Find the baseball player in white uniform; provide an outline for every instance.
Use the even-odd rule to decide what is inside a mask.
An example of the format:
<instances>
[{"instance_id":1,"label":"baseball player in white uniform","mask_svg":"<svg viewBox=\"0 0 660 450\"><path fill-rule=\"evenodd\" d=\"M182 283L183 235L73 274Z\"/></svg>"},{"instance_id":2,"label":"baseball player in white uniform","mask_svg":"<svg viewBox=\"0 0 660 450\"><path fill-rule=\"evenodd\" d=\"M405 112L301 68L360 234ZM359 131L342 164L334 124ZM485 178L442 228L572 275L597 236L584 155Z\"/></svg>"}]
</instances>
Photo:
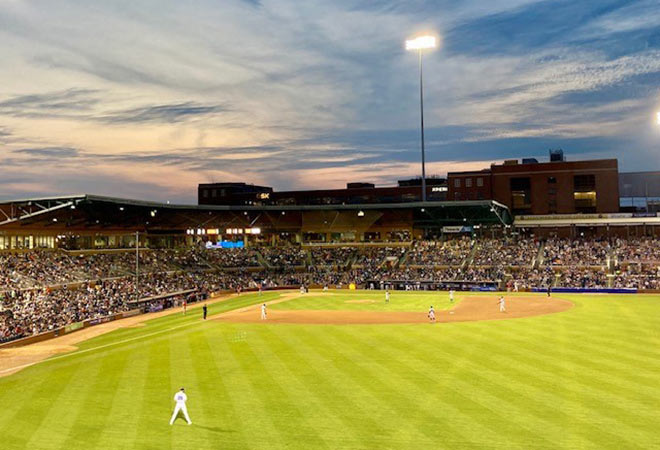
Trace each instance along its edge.
<instances>
[{"instance_id":1,"label":"baseball player in white uniform","mask_svg":"<svg viewBox=\"0 0 660 450\"><path fill-rule=\"evenodd\" d=\"M428 313L428 317L429 319L432 323L435 322L435 312L433 306L430 306L429 312Z\"/></svg>"},{"instance_id":2,"label":"baseball player in white uniform","mask_svg":"<svg viewBox=\"0 0 660 450\"><path fill-rule=\"evenodd\" d=\"M386 290L385 295L385 299L386 303L389 303L390 299L390 294L389 290Z\"/></svg>"},{"instance_id":3,"label":"baseball player in white uniform","mask_svg":"<svg viewBox=\"0 0 660 450\"><path fill-rule=\"evenodd\" d=\"M498 299L499 307L499 311L502 312L506 312L505 304L505 300L503 296L500 296L499 301Z\"/></svg>"},{"instance_id":4,"label":"baseball player in white uniform","mask_svg":"<svg viewBox=\"0 0 660 450\"><path fill-rule=\"evenodd\" d=\"M176 404L173 414L170 421L170 425L172 425L176 419L180 410L183 413L184 417L188 424L189 425L193 425L189 417L186 406L187 396L185 393L184 388L182 388L174 395L174 400Z\"/></svg>"},{"instance_id":5,"label":"baseball player in white uniform","mask_svg":"<svg viewBox=\"0 0 660 450\"><path fill-rule=\"evenodd\" d=\"M449 292L449 296L450 302L454 303L454 291L452 288Z\"/></svg>"},{"instance_id":6,"label":"baseball player in white uniform","mask_svg":"<svg viewBox=\"0 0 660 450\"><path fill-rule=\"evenodd\" d=\"M265 303L261 305L261 320L266 320L267 318L267 312L266 305Z\"/></svg>"}]
</instances>

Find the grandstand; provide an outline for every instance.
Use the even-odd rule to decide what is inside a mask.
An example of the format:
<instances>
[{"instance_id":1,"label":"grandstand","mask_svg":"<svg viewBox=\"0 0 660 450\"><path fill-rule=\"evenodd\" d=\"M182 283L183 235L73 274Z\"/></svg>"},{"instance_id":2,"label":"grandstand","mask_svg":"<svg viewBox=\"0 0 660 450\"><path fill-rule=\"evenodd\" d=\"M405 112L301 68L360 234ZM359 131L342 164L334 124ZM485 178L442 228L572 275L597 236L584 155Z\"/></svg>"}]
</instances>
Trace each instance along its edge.
<instances>
[{"instance_id":1,"label":"grandstand","mask_svg":"<svg viewBox=\"0 0 660 450\"><path fill-rule=\"evenodd\" d=\"M68 196L7 201L0 205L0 341L10 341L56 333L115 317L171 307L185 301L194 302L221 291L271 289L301 286L347 288L421 290L495 290L632 292L660 290L660 217L654 214L608 213L512 216L507 206L495 200L444 201L375 203L380 197L372 197L369 203L304 204L300 195L296 204L177 205L90 195Z\"/></svg>"}]
</instances>

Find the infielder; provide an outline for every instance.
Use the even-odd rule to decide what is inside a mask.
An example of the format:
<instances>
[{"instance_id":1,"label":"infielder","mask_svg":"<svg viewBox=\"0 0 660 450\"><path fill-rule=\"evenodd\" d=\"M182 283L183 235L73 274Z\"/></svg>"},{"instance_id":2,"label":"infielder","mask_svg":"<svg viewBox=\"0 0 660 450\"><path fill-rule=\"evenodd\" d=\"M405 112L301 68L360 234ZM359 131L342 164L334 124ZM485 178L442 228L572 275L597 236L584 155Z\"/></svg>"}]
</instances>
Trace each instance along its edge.
<instances>
[{"instance_id":1,"label":"infielder","mask_svg":"<svg viewBox=\"0 0 660 450\"><path fill-rule=\"evenodd\" d=\"M267 318L267 314L266 305L265 303L261 305L261 320L266 320Z\"/></svg>"},{"instance_id":2,"label":"infielder","mask_svg":"<svg viewBox=\"0 0 660 450\"><path fill-rule=\"evenodd\" d=\"M390 299L390 294L389 290L386 290L385 295L385 299L386 303L389 303Z\"/></svg>"},{"instance_id":3,"label":"infielder","mask_svg":"<svg viewBox=\"0 0 660 450\"><path fill-rule=\"evenodd\" d=\"M499 301L498 299L499 307L499 311L502 312L506 312L505 304L505 300L503 296L500 296Z\"/></svg>"},{"instance_id":4,"label":"infielder","mask_svg":"<svg viewBox=\"0 0 660 450\"><path fill-rule=\"evenodd\" d=\"M173 424L177 417L180 410L183 413L184 417L188 424L189 425L193 425L189 417L186 406L187 396L185 393L183 386L174 396L174 400L176 404L173 414L170 421L170 425L174 425Z\"/></svg>"},{"instance_id":5,"label":"infielder","mask_svg":"<svg viewBox=\"0 0 660 450\"><path fill-rule=\"evenodd\" d=\"M435 314L433 306L430 306L429 312L428 313L428 317L431 323L434 323L436 319L435 318Z\"/></svg>"}]
</instances>

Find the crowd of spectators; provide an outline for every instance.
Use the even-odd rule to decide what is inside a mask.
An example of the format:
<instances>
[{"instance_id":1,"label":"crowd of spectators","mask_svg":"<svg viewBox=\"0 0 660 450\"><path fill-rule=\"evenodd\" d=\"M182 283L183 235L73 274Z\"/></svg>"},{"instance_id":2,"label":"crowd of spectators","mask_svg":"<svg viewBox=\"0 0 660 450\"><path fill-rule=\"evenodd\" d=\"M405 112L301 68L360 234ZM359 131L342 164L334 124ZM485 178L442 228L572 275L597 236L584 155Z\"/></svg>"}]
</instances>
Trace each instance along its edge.
<instances>
[{"instance_id":1,"label":"crowd of spectators","mask_svg":"<svg viewBox=\"0 0 660 450\"><path fill-rule=\"evenodd\" d=\"M639 238L617 239L614 243L616 257L619 263L643 263L647 262L660 263L660 239L648 237Z\"/></svg>"},{"instance_id":2,"label":"crowd of spectators","mask_svg":"<svg viewBox=\"0 0 660 450\"><path fill-rule=\"evenodd\" d=\"M644 263L631 264L621 268L615 272L613 279L613 287L618 288L651 289L660 289L660 267L658 264Z\"/></svg>"},{"instance_id":3,"label":"crowd of spectators","mask_svg":"<svg viewBox=\"0 0 660 450\"><path fill-rule=\"evenodd\" d=\"M594 266L605 265L612 248L608 240L604 239L592 239L586 238L578 239L555 238L546 240L544 248L544 264L567 266Z\"/></svg>"},{"instance_id":4,"label":"crowd of spectators","mask_svg":"<svg viewBox=\"0 0 660 450\"><path fill-rule=\"evenodd\" d=\"M468 257L472 248L473 242L470 238L463 237L461 238L450 239L443 241L420 241L415 243L408 252L406 262L407 265L431 266L460 266L464 260Z\"/></svg>"},{"instance_id":5,"label":"crowd of spectators","mask_svg":"<svg viewBox=\"0 0 660 450\"><path fill-rule=\"evenodd\" d=\"M357 253L356 247L348 246L342 247L311 247L312 266L316 266L345 267L354 259Z\"/></svg>"},{"instance_id":6,"label":"crowd of spectators","mask_svg":"<svg viewBox=\"0 0 660 450\"><path fill-rule=\"evenodd\" d=\"M301 266L306 264L307 251L298 246L288 245L290 246L276 247L263 247L259 248L259 251L268 265L272 267L284 267Z\"/></svg>"},{"instance_id":7,"label":"crowd of spectators","mask_svg":"<svg viewBox=\"0 0 660 450\"><path fill-rule=\"evenodd\" d=\"M309 249L293 246L279 248L231 249L140 250L140 275L136 286L135 252L81 253L77 254L55 251L38 251L0 254L0 340L47 331L74 322L101 317L126 310L135 299L165 295L190 290L203 296L213 291L263 287L324 285L334 287L356 284L361 287L397 282L413 283L486 283L518 290L551 287L660 289L660 240L648 238L621 239L612 241L593 239L551 239L542 243L531 238L471 240L467 237L436 242L430 241L417 242L412 247L398 246L313 247ZM604 265L611 256L620 264L616 267ZM533 264L542 244L544 259ZM267 263L265 268L259 265L259 252ZM475 253L469 265L467 259L473 249ZM615 269L608 276L608 267Z\"/></svg>"},{"instance_id":8,"label":"crowd of spectators","mask_svg":"<svg viewBox=\"0 0 660 450\"><path fill-rule=\"evenodd\" d=\"M536 239L530 238L506 238L502 239L480 239L477 244L477 249L471 264L476 266L489 265L520 266L531 266L539 250L539 243Z\"/></svg>"},{"instance_id":9,"label":"crowd of spectators","mask_svg":"<svg viewBox=\"0 0 660 450\"><path fill-rule=\"evenodd\" d=\"M207 262L217 267L226 268L255 267L260 267L257 251L250 248L232 248L230 249L217 249L199 250Z\"/></svg>"},{"instance_id":10,"label":"crowd of spectators","mask_svg":"<svg viewBox=\"0 0 660 450\"><path fill-rule=\"evenodd\" d=\"M358 248L352 267L360 268L366 271L370 271L378 268L382 266L396 266L401 257L406 253L407 247L401 247L378 246L376 247L362 247Z\"/></svg>"}]
</instances>

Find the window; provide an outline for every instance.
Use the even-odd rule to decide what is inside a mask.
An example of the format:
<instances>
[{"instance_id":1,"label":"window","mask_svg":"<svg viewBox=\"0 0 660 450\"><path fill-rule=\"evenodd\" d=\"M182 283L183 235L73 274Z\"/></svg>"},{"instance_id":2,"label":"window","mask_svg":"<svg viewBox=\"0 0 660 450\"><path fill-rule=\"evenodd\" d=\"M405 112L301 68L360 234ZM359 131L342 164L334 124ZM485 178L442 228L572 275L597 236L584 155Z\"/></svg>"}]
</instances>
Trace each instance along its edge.
<instances>
[{"instance_id":1,"label":"window","mask_svg":"<svg viewBox=\"0 0 660 450\"><path fill-rule=\"evenodd\" d=\"M466 178L465 181L465 187L468 188L472 187L472 178Z\"/></svg>"},{"instance_id":2,"label":"window","mask_svg":"<svg viewBox=\"0 0 660 450\"><path fill-rule=\"evenodd\" d=\"M477 177L476 179L476 183L477 187L483 187L483 178L481 177Z\"/></svg>"},{"instance_id":3,"label":"window","mask_svg":"<svg viewBox=\"0 0 660 450\"><path fill-rule=\"evenodd\" d=\"M454 187L458 188L462 187L461 186L460 178L456 178L454 181Z\"/></svg>"},{"instance_id":4,"label":"window","mask_svg":"<svg viewBox=\"0 0 660 450\"><path fill-rule=\"evenodd\" d=\"M576 175L574 178L574 198L576 211L588 213L596 211L597 203L597 196L595 182L595 175Z\"/></svg>"},{"instance_id":5,"label":"window","mask_svg":"<svg viewBox=\"0 0 660 450\"><path fill-rule=\"evenodd\" d=\"M203 198L208 198L209 194L209 191L205 189L203 191L202 189L202 194Z\"/></svg>"},{"instance_id":6,"label":"window","mask_svg":"<svg viewBox=\"0 0 660 450\"><path fill-rule=\"evenodd\" d=\"M454 195L455 200L461 200L461 192L455 192Z\"/></svg>"},{"instance_id":7,"label":"window","mask_svg":"<svg viewBox=\"0 0 660 450\"><path fill-rule=\"evenodd\" d=\"M551 184L556 184L557 182L556 177L554 177L550 176L552 177L548 177L548 183Z\"/></svg>"},{"instance_id":8,"label":"window","mask_svg":"<svg viewBox=\"0 0 660 450\"><path fill-rule=\"evenodd\" d=\"M531 182L529 177L523 178L510 178L511 199L511 203L514 214L525 214L530 212L531 208Z\"/></svg>"}]
</instances>

